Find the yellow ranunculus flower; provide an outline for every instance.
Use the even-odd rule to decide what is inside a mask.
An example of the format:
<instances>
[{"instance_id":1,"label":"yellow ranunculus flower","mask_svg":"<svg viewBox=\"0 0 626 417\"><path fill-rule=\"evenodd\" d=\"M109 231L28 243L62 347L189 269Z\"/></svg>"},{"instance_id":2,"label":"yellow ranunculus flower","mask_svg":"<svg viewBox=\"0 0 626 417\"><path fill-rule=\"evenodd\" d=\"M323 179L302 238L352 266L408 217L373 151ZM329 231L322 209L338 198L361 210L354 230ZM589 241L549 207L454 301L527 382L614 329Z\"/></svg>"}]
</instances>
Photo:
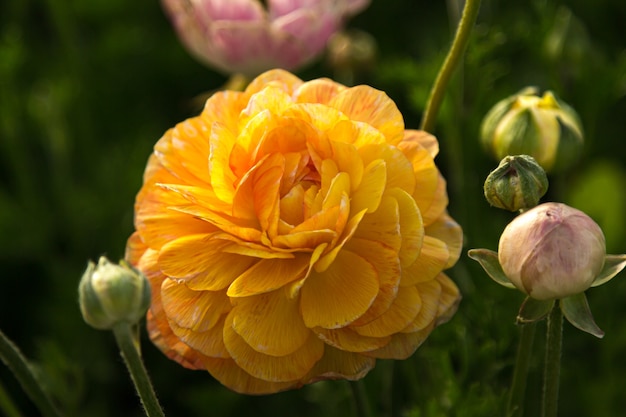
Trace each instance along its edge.
<instances>
[{"instance_id":1,"label":"yellow ranunculus flower","mask_svg":"<svg viewBox=\"0 0 626 417\"><path fill-rule=\"evenodd\" d=\"M405 130L402 116L389 96L366 85L348 88L325 78L306 82L280 69L259 75L243 92L224 91L210 97L202 113L175 126L158 141L148 163L135 207L135 232L128 241L127 259L149 277L154 297L147 317L151 339L167 356L192 369L205 369L225 385L238 392L254 394L271 393L326 379L360 379L374 366L376 358L404 359L410 356L436 326L452 317L460 298L458 288L442 271L457 262L462 242L461 228L447 213L446 185L433 160L438 151L437 139L423 131Z\"/></svg>"}]
</instances>

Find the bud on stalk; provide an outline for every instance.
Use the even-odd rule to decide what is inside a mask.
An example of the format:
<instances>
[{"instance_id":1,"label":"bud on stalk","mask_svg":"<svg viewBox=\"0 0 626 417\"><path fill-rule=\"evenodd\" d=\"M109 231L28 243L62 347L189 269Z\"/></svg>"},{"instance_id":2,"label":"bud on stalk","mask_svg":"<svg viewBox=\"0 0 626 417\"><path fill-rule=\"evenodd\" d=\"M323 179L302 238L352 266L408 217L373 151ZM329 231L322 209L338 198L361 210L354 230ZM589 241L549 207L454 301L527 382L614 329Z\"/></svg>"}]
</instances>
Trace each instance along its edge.
<instances>
[{"instance_id":1,"label":"bud on stalk","mask_svg":"<svg viewBox=\"0 0 626 417\"><path fill-rule=\"evenodd\" d=\"M547 172L554 171L562 171L568 168L577 160L583 145L583 131L581 123L575 110L558 98L551 91L547 91L540 97L536 88L529 87L497 103L487 114L483 120L481 127L481 141L486 150L493 154L497 159L501 159L508 155L525 154L532 156Z\"/></svg>"},{"instance_id":2,"label":"bud on stalk","mask_svg":"<svg viewBox=\"0 0 626 417\"><path fill-rule=\"evenodd\" d=\"M601 229L591 218L581 211L560 203L544 203L516 217L505 229L500 238L498 254L498 258L503 271L513 285L521 291L538 300L560 299L584 292L590 287L603 268L606 254L605 239Z\"/></svg>"},{"instance_id":3,"label":"bud on stalk","mask_svg":"<svg viewBox=\"0 0 626 417\"><path fill-rule=\"evenodd\" d=\"M101 329L112 329L115 324L120 322L137 323L145 314L150 304L151 294L149 283L143 274L122 260L119 265L113 264L105 257L100 257L97 265L90 261L87 268L82 277L79 286L79 301L81 312L85 321L94 328Z\"/></svg>"},{"instance_id":4,"label":"bud on stalk","mask_svg":"<svg viewBox=\"0 0 626 417\"><path fill-rule=\"evenodd\" d=\"M548 188L548 180L545 172L533 158L527 155L518 155L516 156L507 156L502 160L497 168L490 173L484 184L484 195L488 202L493 206L514 212L529 209L536 206Z\"/></svg>"}]
</instances>

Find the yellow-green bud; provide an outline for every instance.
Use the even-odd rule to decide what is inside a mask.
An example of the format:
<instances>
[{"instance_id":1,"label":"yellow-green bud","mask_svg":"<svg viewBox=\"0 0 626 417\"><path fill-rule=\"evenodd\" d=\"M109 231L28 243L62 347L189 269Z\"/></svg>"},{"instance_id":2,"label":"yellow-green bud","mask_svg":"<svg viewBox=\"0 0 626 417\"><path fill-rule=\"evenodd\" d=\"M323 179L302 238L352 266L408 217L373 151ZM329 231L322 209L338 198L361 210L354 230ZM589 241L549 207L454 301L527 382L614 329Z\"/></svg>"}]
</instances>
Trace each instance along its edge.
<instances>
[{"instance_id":1,"label":"yellow-green bud","mask_svg":"<svg viewBox=\"0 0 626 417\"><path fill-rule=\"evenodd\" d=\"M583 145L583 129L577 113L568 105L559 99L549 90L541 97L537 95L537 89L529 87L499 102L490 110L482 121L481 130L481 141L484 147L499 160L508 155L525 154L532 156L547 172L554 171L561 171L569 167L577 160Z\"/></svg>"},{"instance_id":2,"label":"yellow-green bud","mask_svg":"<svg viewBox=\"0 0 626 417\"><path fill-rule=\"evenodd\" d=\"M511 211L525 210L536 206L541 198L546 192L548 188L548 180L545 172L539 164L531 157L527 155L519 155L504 157L498 167L490 173L484 184L484 195L488 202L493 206Z\"/></svg>"},{"instance_id":3,"label":"yellow-green bud","mask_svg":"<svg viewBox=\"0 0 626 417\"><path fill-rule=\"evenodd\" d=\"M584 292L592 285L603 269L606 254L605 239L601 229L591 218L581 211L560 203L544 203L517 216L504 230L499 241L498 259L504 273L515 287L521 291L538 300L561 299Z\"/></svg>"},{"instance_id":4,"label":"yellow-green bud","mask_svg":"<svg viewBox=\"0 0 626 417\"><path fill-rule=\"evenodd\" d=\"M82 315L85 321L94 328L101 329L110 329L117 323L121 322L136 323L143 317L150 305L151 294L150 285L143 274L122 260L119 265L113 264L102 255L99 260L97 265L90 261L81 279L79 286L79 302Z\"/></svg>"}]
</instances>

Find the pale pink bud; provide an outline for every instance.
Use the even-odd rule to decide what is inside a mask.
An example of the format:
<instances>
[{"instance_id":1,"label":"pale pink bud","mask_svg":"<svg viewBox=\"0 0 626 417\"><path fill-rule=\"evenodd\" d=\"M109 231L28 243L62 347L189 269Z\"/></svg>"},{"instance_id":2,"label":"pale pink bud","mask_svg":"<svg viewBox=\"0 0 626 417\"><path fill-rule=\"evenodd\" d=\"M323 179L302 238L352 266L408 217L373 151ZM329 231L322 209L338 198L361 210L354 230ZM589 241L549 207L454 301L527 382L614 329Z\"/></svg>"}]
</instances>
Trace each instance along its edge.
<instances>
[{"instance_id":1,"label":"pale pink bud","mask_svg":"<svg viewBox=\"0 0 626 417\"><path fill-rule=\"evenodd\" d=\"M330 37L343 26L346 19L360 11L368 5L370 0L267 0L263 2L259 0L161 0L177 31L182 42L195 57L204 63L226 73L241 73L248 76L255 76L269 69L278 68L293 70L307 64L322 53Z\"/></svg>"},{"instance_id":2,"label":"pale pink bud","mask_svg":"<svg viewBox=\"0 0 626 417\"><path fill-rule=\"evenodd\" d=\"M544 203L516 217L505 229L500 238L498 256L503 271L516 288L538 300L560 299L583 292L590 287L604 266L606 248L604 235L600 228L591 218L581 211L560 203Z\"/></svg>"}]
</instances>

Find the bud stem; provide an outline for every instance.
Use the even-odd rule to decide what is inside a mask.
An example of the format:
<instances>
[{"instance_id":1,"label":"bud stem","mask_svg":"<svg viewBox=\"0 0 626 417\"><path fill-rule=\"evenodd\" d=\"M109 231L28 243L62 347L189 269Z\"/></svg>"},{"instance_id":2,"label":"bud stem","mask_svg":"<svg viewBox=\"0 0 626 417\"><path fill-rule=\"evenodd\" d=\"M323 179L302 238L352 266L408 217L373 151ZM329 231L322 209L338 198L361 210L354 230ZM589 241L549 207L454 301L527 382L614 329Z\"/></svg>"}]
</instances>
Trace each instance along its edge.
<instances>
[{"instance_id":1,"label":"bud stem","mask_svg":"<svg viewBox=\"0 0 626 417\"><path fill-rule=\"evenodd\" d=\"M40 383L34 374L30 365L18 347L8 339L2 331L0 331L0 358L8 367L14 375L26 393L35 404L44 417L60 417L60 414L42 387Z\"/></svg>"},{"instance_id":2,"label":"bud stem","mask_svg":"<svg viewBox=\"0 0 626 417\"><path fill-rule=\"evenodd\" d=\"M349 381L355 403L357 413L355 414L360 417L373 417L368 395L363 380L356 381Z\"/></svg>"},{"instance_id":3,"label":"bud stem","mask_svg":"<svg viewBox=\"0 0 626 417\"><path fill-rule=\"evenodd\" d=\"M151 382L143 363L140 355L137 340L133 333L133 325L126 322L120 322L114 325L113 330L117 344L120 349L122 358L123 358L139 396L145 412L148 417L164 417L164 414L158 401Z\"/></svg>"},{"instance_id":4,"label":"bud stem","mask_svg":"<svg viewBox=\"0 0 626 417\"><path fill-rule=\"evenodd\" d=\"M446 88L458 63L462 57L469 42L470 35L477 17L481 1L479 0L466 0L463 12L451 47L432 87L423 117L420 128L428 132L432 133L436 120L437 114L443 100Z\"/></svg>"},{"instance_id":5,"label":"bud stem","mask_svg":"<svg viewBox=\"0 0 626 417\"><path fill-rule=\"evenodd\" d=\"M506 417L521 417L523 414L523 407L527 382L527 378L536 326L535 322L520 325L520 336L516 359L511 388L508 401Z\"/></svg>"},{"instance_id":6,"label":"bud stem","mask_svg":"<svg viewBox=\"0 0 626 417\"><path fill-rule=\"evenodd\" d=\"M547 321L547 329L546 346L543 388L542 411L542 417L557 417L559 390L560 369L561 361L563 317L559 300L554 305Z\"/></svg>"}]
</instances>

